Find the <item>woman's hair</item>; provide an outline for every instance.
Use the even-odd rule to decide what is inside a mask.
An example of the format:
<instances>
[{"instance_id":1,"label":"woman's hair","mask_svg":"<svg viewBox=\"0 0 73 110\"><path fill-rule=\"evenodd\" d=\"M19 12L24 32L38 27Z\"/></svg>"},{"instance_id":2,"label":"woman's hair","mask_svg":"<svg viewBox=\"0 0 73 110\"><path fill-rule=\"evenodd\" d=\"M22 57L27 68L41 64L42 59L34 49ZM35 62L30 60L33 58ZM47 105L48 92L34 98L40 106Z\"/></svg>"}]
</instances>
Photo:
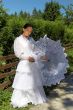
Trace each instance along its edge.
<instances>
[{"instance_id":1,"label":"woman's hair","mask_svg":"<svg viewBox=\"0 0 73 110\"><path fill-rule=\"evenodd\" d=\"M22 27L25 29L29 27L33 27L31 24L27 23Z\"/></svg>"}]
</instances>

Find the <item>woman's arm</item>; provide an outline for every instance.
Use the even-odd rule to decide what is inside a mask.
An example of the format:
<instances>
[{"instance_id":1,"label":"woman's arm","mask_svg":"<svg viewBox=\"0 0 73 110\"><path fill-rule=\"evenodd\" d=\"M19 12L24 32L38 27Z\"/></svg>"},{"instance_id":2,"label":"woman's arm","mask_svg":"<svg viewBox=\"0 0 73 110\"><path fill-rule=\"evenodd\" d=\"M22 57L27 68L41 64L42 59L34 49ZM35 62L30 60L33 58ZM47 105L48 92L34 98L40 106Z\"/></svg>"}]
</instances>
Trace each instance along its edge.
<instances>
[{"instance_id":1,"label":"woman's arm","mask_svg":"<svg viewBox=\"0 0 73 110\"><path fill-rule=\"evenodd\" d=\"M23 46L20 41L21 40L17 37L14 41L14 52L15 56L19 58L19 59L28 60L31 62L34 62L34 58L28 54L27 53L27 49L25 47L25 51L23 47ZM25 44L24 43L24 45L25 45Z\"/></svg>"}]
</instances>

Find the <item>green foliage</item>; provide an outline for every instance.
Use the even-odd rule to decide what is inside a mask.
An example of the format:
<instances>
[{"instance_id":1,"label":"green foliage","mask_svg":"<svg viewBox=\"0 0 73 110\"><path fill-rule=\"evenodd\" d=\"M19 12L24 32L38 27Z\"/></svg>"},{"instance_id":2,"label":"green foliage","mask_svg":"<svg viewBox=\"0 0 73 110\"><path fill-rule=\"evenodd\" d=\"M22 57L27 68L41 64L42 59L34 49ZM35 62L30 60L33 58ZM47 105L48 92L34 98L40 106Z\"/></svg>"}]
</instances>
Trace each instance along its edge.
<instances>
[{"instance_id":1,"label":"green foliage","mask_svg":"<svg viewBox=\"0 0 73 110\"><path fill-rule=\"evenodd\" d=\"M32 12L32 17L34 18L38 18L38 19L42 18L43 14L41 11L42 10L37 10L35 7Z\"/></svg>"},{"instance_id":2,"label":"green foliage","mask_svg":"<svg viewBox=\"0 0 73 110\"><path fill-rule=\"evenodd\" d=\"M68 25L72 23L73 21L73 4L71 4L66 7L63 6L63 8L65 11L66 16L65 17L65 23Z\"/></svg>"},{"instance_id":3,"label":"green foliage","mask_svg":"<svg viewBox=\"0 0 73 110\"><path fill-rule=\"evenodd\" d=\"M39 39L39 38L44 36L45 34L49 35L47 36L55 40L59 39L62 40L64 35L65 27L63 22L59 21L46 21L42 19L37 20L39 19L32 19L28 21L33 25L33 31L32 36L33 36L35 40Z\"/></svg>"},{"instance_id":4,"label":"green foliage","mask_svg":"<svg viewBox=\"0 0 73 110\"><path fill-rule=\"evenodd\" d=\"M3 90L5 91L1 90L0 91L0 110L29 110L30 106L31 108L32 106L30 103L27 107L23 108L25 107L21 108L13 108L11 104L10 106L10 102L12 101L10 101L12 93L12 92L8 90Z\"/></svg>"},{"instance_id":5,"label":"green foliage","mask_svg":"<svg viewBox=\"0 0 73 110\"><path fill-rule=\"evenodd\" d=\"M0 46L4 47L3 48L3 55L5 55L9 54L13 52L13 47L12 49L14 38L15 40L15 37L19 36L21 34L21 30L24 23L24 22L23 18L19 17L11 17L13 18L9 18L7 22L5 27L3 28L2 29L0 33Z\"/></svg>"},{"instance_id":6,"label":"green foliage","mask_svg":"<svg viewBox=\"0 0 73 110\"><path fill-rule=\"evenodd\" d=\"M72 43L73 41L73 22L72 22L68 25L64 24L67 22L65 22L65 18L60 12L60 10L61 6L57 3L52 1L48 3L46 3L44 12L41 12L41 10L36 10L35 7L32 13L32 15L31 15L28 13L21 11L19 14L15 12L13 15L8 15L6 11L3 7L4 6L0 6L0 20L1 18L0 26L1 30L0 31L0 46L2 49L0 51L2 56L3 55L7 55L11 53L13 53L13 45L14 39L22 33L22 29L23 25L27 22L31 23L33 26L33 31L32 36L35 40L39 39L39 38L44 36L45 34L49 35L47 36L54 40L60 39L63 44L66 43ZM45 19L47 20L44 20L42 15L44 14L46 18Z\"/></svg>"},{"instance_id":7,"label":"green foliage","mask_svg":"<svg viewBox=\"0 0 73 110\"><path fill-rule=\"evenodd\" d=\"M64 23L60 21L54 21L56 22L51 21L47 21L46 24L45 29L45 33L47 33L47 34L51 39L56 40L60 39L61 41L63 39L65 27L64 28Z\"/></svg>"},{"instance_id":8,"label":"green foliage","mask_svg":"<svg viewBox=\"0 0 73 110\"><path fill-rule=\"evenodd\" d=\"M73 43L73 29L67 28L65 30L63 42L67 44L68 43Z\"/></svg>"},{"instance_id":9,"label":"green foliage","mask_svg":"<svg viewBox=\"0 0 73 110\"><path fill-rule=\"evenodd\" d=\"M7 27L10 27L12 30L12 34L16 37L20 35L22 27L25 23L26 20L21 17L19 17L13 16L15 17L11 17L7 23Z\"/></svg>"},{"instance_id":10,"label":"green foliage","mask_svg":"<svg viewBox=\"0 0 73 110\"><path fill-rule=\"evenodd\" d=\"M2 27L3 28L6 24L7 20L7 15L6 10L2 7L4 6L0 5L0 31Z\"/></svg>"},{"instance_id":11,"label":"green foliage","mask_svg":"<svg viewBox=\"0 0 73 110\"><path fill-rule=\"evenodd\" d=\"M14 36L11 31L11 28L9 27L4 27L2 30L0 38L0 46L4 47L3 48L3 54L6 55L10 53L11 53L11 49L14 37Z\"/></svg>"},{"instance_id":12,"label":"green foliage","mask_svg":"<svg viewBox=\"0 0 73 110\"><path fill-rule=\"evenodd\" d=\"M72 48L70 49L69 49L66 51L68 55L69 66L70 66L68 69L68 73L69 73L73 72L73 48Z\"/></svg>"},{"instance_id":13,"label":"green foliage","mask_svg":"<svg viewBox=\"0 0 73 110\"><path fill-rule=\"evenodd\" d=\"M37 20L39 19L33 19L28 21L33 25L33 31L32 35L34 38L36 40L43 36L44 36L45 32L45 29L44 29L46 21L45 21L42 19Z\"/></svg>"},{"instance_id":14,"label":"green foliage","mask_svg":"<svg viewBox=\"0 0 73 110\"><path fill-rule=\"evenodd\" d=\"M60 8L61 8L59 4L59 3L52 1L51 2L47 2L45 6L45 8L43 16L45 20L47 20L54 21L60 14Z\"/></svg>"},{"instance_id":15,"label":"green foliage","mask_svg":"<svg viewBox=\"0 0 73 110\"><path fill-rule=\"evenodd\" d=\"M24 12L21 10L19 14L19 16L25 19L25 18L29 18L30 16L30 14L26 12Z\"/></svg>"}]
</instances>

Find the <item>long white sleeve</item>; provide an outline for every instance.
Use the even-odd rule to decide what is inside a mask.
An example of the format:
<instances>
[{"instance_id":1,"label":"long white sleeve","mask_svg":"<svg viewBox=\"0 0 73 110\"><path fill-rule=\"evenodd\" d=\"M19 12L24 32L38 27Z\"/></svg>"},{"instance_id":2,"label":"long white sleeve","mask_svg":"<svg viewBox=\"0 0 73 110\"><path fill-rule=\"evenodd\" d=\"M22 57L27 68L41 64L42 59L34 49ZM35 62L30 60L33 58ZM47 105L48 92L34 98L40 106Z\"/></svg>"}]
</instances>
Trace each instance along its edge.
<instances>
[{"instance_id":1,"label":"long white sleeve","mask_svg":"<svg viewBox=\"0 0 73 110\"><path fill-rule=\"evenodd\" d=\"M14 53L16 57L20 59L27 60L28 57L30 56L34 58L36 60L34 61L40 60L40 57L43 56L43 52L42 54L40 50L39 52L38 49L35 45L35 41L32 39L34 41L29 41L33 43L35 47L33 51L31 50L33 49L29 50L27 49L29 48L25 47L26 41L24 42L19 41L22 40L17 37L14 41Z\"/></svg>"},{"instance_id":2,"label":"long white sleeve","mask_svg":"<svg viewBox=\"0 0 73 110\"><path fill-rule=\"evenodd\" d=\"M22 46L20 41L17 37L14 41L14 52L15 56L19 58L20 59L24 59L24 60L28 58L26 57L30 56L26 54L26 49L24 50L23 46Z\"/></svg>"}]
</instances>

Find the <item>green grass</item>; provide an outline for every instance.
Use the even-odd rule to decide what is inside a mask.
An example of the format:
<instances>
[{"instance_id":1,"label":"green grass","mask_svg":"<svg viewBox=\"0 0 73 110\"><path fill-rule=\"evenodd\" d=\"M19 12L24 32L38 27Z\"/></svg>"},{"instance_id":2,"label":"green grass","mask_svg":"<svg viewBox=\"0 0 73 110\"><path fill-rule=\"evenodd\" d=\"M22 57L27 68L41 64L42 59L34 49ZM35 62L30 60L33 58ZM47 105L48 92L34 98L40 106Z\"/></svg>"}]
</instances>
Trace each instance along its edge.
<instances>
[{"instance_id":1,"label":"green grass","mask_svg":"<svg viewBox=\"0 0 73 110\"><path fill-rule=\"evenodd\" d=\"M13 108L11 104L10 106L10 100L12 93L11 91L7 90L0 90L0 110L29 110L30 106L31 107L35 105L30 104L26 107L20 108Z\"/></svg>"},{"instance_id":2,"label":"green grass","mask_svg":"<svg viewBox=\"0 0 73 110\"><path fill-rule=\"evenodd\" d=\"M73 48L69 49L67 51L68 56L72 56L73 58Z\"/></svg>"},{"instance_id":3,"label":"green grass","mask_svg":"<svg viewBox=\"0 0 73 110\"><path fill-rule=\"evenodd\" d=\"M68 69L69 74L70 73L73 72L73 48L69 49L65 52L69 55L68 56L69 65L70 67Z\"/></svg>"}]
</instances>

